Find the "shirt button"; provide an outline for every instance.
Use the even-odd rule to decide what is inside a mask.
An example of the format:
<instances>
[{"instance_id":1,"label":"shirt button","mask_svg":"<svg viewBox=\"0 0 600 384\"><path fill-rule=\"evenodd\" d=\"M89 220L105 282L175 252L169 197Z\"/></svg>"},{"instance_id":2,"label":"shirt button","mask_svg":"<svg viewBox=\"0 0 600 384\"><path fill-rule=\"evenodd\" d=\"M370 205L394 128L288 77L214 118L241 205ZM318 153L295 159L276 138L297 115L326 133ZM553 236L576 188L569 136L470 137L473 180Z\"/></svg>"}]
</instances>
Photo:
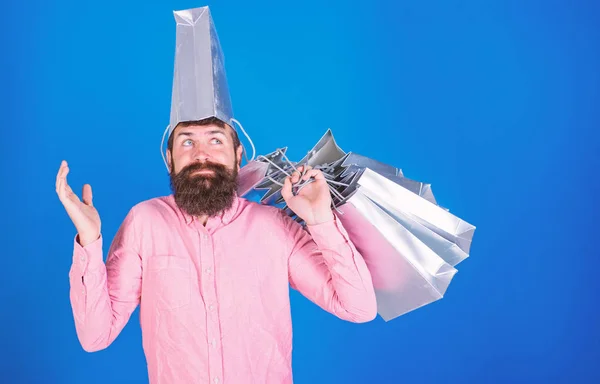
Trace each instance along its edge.
<instances>
[{"instance_id":1,"label":"shirt button","mask_svg":"<svg viewBox=\"0 0 600 384\"><path fill-rule=\"evenodd\" d=\"M208 275L209 274L212 272L212 268L208 267L210 268L206 268L205 271Z\"/></svg>"},{"instance_id":2,"label":"shirt button","mask_svg":"<svg viewBox=\"0 0 600 384\"><path fill-rule=\"evenodd\" d=\"M216 347L216 340L214 339L212 339L211 344L213 348Z\"/></svg>"},{"instance_id":3,"label":"shirt button","mask_svg":"<svg viewBox=\"0 0 600 384\"><path fill-rule=\"evenodd\" d=\"M210 304L212 305L209 305L209 309L211 312L214 308L214 305Z\"/></svg>"},{"instance_id":4,"label":"shirt button","mask_svg":"<svg viewBox=\"0 0 600 384\"><path fill-rule=\"evenodd\" d=\"M216 383L219 383L220 381L219 377L215 377L213 381Z\"/></svg>"},{"instance_id":5,"label":"shirt button","mask_svg":"<svg viewBox=\"0 0 600 384\"><path fill-rule=\"evenodd\" d=\"M86 260L85 256L83 254L80 258L80 259L82 262Z\"/></svg>"}]
</instances>

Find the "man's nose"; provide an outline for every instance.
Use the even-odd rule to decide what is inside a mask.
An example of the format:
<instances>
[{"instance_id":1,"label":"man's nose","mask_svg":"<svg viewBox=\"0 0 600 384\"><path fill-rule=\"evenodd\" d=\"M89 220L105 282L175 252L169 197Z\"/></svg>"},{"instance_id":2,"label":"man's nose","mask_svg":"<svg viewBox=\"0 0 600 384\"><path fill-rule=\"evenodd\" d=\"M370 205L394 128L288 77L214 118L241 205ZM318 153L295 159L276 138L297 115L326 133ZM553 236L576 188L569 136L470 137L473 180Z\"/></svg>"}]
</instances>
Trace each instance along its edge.
<instances>
[{"instance_id":1,"label":"man's nose","mask_svg":"<svg viewBox=\"0 0 600 384\"><path fill-rule=\"evenodd\" d=\"M198 146L196 151L194 154L194 160L198 161L199 162L203 162L209 159L210 159L210 155L204 146Z\"/></svg>"}]
</instances>

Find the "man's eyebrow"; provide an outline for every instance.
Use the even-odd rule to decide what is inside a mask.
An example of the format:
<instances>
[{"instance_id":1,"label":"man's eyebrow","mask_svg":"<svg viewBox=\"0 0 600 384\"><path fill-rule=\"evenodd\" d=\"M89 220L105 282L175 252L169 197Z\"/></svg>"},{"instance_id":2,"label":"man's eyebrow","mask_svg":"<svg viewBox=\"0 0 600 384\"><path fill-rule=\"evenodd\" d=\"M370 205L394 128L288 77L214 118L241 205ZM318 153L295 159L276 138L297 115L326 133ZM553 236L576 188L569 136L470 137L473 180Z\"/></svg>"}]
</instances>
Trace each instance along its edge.
<instances>
[{"instance_id":1,"label":"man's eyebrow","mask_svg":"<svg viewBox=\"0 0 600 384\"><path fill-rule=\"evenodd\" d=\"M223 136L226 137L225 129L221 128L219 129L212 129L208 131L201 133L203 135L213 135L218 134ZM196 136L196 133L191 131L185 131L181 130L177 135L177 137L184 136L190 137L195 136Z\"/></svg>"},{"instance_id":2,"label":"man's eyebrow","mask_svg":"<svg viewBox=\"0 0 600 384\"><path fill-rule=\"evenodd\" d=\"M220 130L215 129L205 132L206 135L210 135L217 134L225 135L225 130L223 129L218 129Z\"/></svg>"}]
</instances>

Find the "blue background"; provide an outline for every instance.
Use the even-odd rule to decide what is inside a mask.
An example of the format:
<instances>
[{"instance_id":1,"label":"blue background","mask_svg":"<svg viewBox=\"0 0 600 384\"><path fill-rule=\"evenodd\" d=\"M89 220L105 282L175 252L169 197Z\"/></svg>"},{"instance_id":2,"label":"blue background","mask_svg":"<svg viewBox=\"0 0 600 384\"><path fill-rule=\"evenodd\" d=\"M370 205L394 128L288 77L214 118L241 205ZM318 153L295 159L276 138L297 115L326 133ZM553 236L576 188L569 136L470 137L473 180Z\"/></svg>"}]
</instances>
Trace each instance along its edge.
<instances>
[{"instance_id":1,"label":"blue background","mask_svg":"<svg viewBox=\"0 0 600 384\"><path fill-rule=\"evenodd\" d=\"M439 203L477 227L469 260L463 262L444 299L387 323L380 319L360 325L339 321L292 291L294 331L294 375L297 383L505 383L600 383L600 338L598 225L600 89L600 6L595 1L350 1L322 2L210 1L13 1L5 2L0 17L1 38L2 178L2 276L0 280L0 381L15 383L147 383L137 311L115 343L106 350L88 355L78 344L71 314L68 279L75 230L54 192L55 177L62 158L71 164L70 183L79 194L83 183L91 183L106 238L111 239L129 208L139 201L169 193L168 178L159 151L160 138L169 118L175 35L173 10L210 5L224 52L235 114L250 134L260 154L288 145L290 158L299 160L330 127L341 147L402 168L407 177L431 183Z\"/></svg>"}]
</instances>

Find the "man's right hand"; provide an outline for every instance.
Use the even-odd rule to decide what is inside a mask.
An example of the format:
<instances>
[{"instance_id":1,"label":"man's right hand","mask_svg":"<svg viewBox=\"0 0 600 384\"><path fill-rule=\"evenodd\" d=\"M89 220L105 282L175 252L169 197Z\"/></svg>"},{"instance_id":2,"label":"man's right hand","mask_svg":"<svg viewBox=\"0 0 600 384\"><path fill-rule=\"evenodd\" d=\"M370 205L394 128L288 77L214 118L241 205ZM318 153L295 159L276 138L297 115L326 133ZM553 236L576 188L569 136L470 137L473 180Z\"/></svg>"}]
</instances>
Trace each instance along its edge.
<instances>
[{"instance_id":1,"label":"man's right hand","mask_svg":"<svg viewBox=\"0 0 600 384\"><path fill-rule=\"evenodd\" d=\"M93 207L92 200L92 190L89 184L83 185L82 198L82 202L67 183L67 176L69 169L67 162L63 160L58 172L56 182L56 192L67 213L75 226L78 233L78 239L81 246L85 246L97 240L100 236L101 224L100 218L97 210Z\"/></svg>"}]
</instances>

